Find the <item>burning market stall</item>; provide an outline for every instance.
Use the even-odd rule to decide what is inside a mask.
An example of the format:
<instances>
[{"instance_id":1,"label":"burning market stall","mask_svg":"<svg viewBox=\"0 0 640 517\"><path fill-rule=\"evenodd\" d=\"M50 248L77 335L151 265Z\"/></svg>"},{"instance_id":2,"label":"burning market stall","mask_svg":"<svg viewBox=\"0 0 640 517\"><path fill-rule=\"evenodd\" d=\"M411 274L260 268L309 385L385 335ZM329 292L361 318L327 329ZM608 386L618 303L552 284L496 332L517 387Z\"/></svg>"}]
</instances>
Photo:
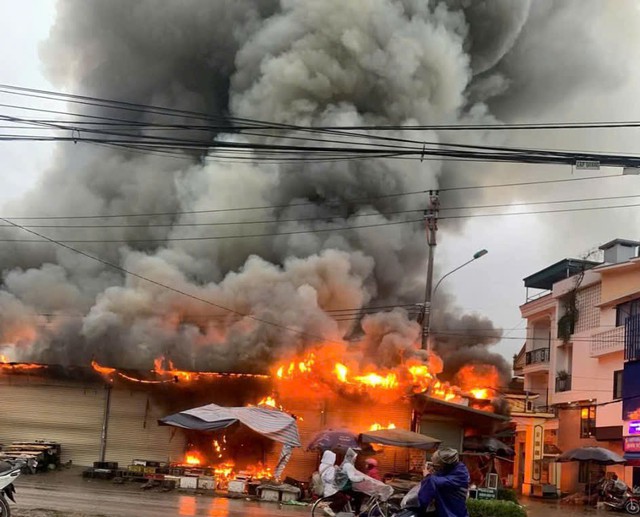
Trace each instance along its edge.
<instances>
[{"instance_id":1,"label":"burning market stall","mask_svg":"<svg viewBox=\"0 0 640 517\"><path fill-rule=\"evenodd\" d=\"M214 432L221 431L237 424L241 424L258 434L282 444L282 448L273 475L278 480L290 458L293 449L301 446L298 429L295 418L275 408L266 406L254 407L223 407L213 404L203 406L183 411L163 418L157 422L161 425L167 425L200 432ZM248 483L261 476L242 471L234 475L228 463L222 468L212 464L213 473L218 484L228 483L229 492L243 493L248 490ZM221 446L217 440L213 440L214 447L219 451ZM196 463L201 464L199 458ZM231 476L236 478L230 481Z\"/></svg>"}]
</instances>

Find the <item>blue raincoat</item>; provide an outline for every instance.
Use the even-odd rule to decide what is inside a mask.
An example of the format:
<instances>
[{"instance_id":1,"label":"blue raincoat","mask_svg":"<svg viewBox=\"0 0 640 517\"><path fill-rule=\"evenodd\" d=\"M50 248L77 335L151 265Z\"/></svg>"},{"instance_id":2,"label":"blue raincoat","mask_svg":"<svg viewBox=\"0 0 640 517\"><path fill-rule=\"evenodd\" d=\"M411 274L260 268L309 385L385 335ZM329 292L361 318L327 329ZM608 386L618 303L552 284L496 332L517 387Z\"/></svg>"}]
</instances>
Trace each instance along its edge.
<instances>
[{"instance_id":1,"label":"blue raincoat","mask_svg":"<svg viewBox=\"0 0 640 517\"><path fill-rule=\"evenodd\" d=\"M466 502L470 480L469 473L464 463L460 462L450 470L429 475L422 481L418 496L421 509L426 509L435 499L436 510L438 517L468 517Z\"/></svg>"}]
</instances>

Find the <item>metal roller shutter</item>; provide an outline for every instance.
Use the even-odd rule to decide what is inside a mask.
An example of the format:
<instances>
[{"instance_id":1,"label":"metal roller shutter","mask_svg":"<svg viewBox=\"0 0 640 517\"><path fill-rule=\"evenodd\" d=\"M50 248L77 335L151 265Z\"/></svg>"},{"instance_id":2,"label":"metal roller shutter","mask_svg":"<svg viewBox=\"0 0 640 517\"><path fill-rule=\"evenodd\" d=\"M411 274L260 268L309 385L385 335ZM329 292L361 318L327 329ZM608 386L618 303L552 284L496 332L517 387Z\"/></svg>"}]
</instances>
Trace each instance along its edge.
<instances>
[{"instance_id":1,"label":"metal roller shutter","mask_svg":"<svg viewBox=\"0 0 640 517\"><path fill-rule=\"evenodd\" d=\"M429 418L423 418L421 421L421 433L443 441L439 447L452 447L461 452L464 434L463 429L459 423L451 420L439 419L433 417Z\"/></svg>"},{"instance_id":2,"label":"metal roller shutter","mask_svg":"<svg viewBox=\"0 0 640 517\"><path fill-rule=\"evenodd\" d=\"M315 452L306 452L306 447L318 431L330 428L347 428L356 433L366 430L375 422L385 426L393 422L397 427L409 430L411 425L411 409L409 404L399 401L392 404L381 404L368 402L353 402L342 399L316 400L290 398L279 400L286 410L300 417L298 424L302 445L302 449L296 449L285 471L285 475L302 481L308 480L319 464L319 454ZM408 449L385 447L376 457L379 462L380 470L384 473L405 471L408 465ZM267 464L273 467L277 463L280 448L277 444L267 456Z\"/></svg>"},{"instance_id":3,"label":"metal roller shutter","mask_svg":"<svg viewBox=\"0 0 640 517\"><path fill-rule=\"evenodd\" d=\"M0 443L8 444L14 441L43 439L60 442L62 450L62 462L72 461L74 465L89 466L99 459L100 441L104 407L105 393L102 386L87 388L76 385L36 384L4 384L0 385L2 400L0 407Z\"/></svg>"},{"instance_id":4,"label":"metal roller shutter","mask_svg":"<svg viewBox=\"0 0 640 517\"><path fill-rule=\"evenodd\" d=\"M166 416L166 410L162 409L145 391L112 388L105 460L118 462L122 466L127 466L135 459L145 459L155 461L180 461L185 453L186 440L184 433L178 429L156 424L159 418Z\"/></svg>"},{"instance_id":5,"label":"metal roller shutter","mask_svg":"<svg viewBox=\"0 0 640 517\"><path fill-rule=\"evenodd\" d=\"M353 402L336 399L327 403L327 421L326 428L346 428L357 433L368 430L375 422L385 427L392 423L398 428L411 430L411 422L412 412L409 404L402 401L386 404L367 402ZM407 471L409 464L409 449L403 448L376 445L375 448L380 451L376 456L382 474Z\"/></svg>"}]
</instances>

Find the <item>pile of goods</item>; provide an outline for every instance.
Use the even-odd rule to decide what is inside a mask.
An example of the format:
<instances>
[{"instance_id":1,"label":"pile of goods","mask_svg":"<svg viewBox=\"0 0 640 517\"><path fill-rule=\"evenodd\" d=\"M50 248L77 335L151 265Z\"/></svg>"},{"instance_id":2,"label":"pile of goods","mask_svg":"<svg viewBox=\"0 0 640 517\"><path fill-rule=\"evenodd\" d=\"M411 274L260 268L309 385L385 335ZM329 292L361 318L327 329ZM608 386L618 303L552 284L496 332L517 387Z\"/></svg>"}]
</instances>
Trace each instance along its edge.
<instances>
[{"instance_id":1,"label":"pile of goods","mask_svg":"<svg viewBox=\"0 0 640 517\"><path fill-rule=\"evenodd\" d=\"M37 461L37 465L35 470L40 472L48 470L54 470L59 467L61 454L61 445L56 442L45 440L36 440L34 441L17 441L8 446L0 447L0 460L32 459Z\"/></svg>"}]
</instances>

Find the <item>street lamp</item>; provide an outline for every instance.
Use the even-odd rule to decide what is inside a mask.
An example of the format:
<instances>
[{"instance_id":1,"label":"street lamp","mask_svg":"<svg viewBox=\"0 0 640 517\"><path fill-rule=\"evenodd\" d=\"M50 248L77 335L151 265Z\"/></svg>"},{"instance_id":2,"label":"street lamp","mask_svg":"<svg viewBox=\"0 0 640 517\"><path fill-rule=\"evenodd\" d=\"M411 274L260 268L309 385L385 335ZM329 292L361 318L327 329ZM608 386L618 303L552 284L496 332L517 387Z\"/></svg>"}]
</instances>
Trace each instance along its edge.
<instances>
[{"instance_id":1,"label":"street lamp","mask_svg":"<svg viewBox=\"0 0 640 517\"><path fill-rule=\"evenodd\" d=\"M427 288L425 295L422 341L422 348L425 349L430 350L430 326L432 301L438 288L444 279L459 270L478 259L484 256L489 252L485 249L481 249L474 254L471 259L445 274L438 281L432 291ZM430 286L430 279L427 279L427 286Z\"/></svg>"}]
</instances>

